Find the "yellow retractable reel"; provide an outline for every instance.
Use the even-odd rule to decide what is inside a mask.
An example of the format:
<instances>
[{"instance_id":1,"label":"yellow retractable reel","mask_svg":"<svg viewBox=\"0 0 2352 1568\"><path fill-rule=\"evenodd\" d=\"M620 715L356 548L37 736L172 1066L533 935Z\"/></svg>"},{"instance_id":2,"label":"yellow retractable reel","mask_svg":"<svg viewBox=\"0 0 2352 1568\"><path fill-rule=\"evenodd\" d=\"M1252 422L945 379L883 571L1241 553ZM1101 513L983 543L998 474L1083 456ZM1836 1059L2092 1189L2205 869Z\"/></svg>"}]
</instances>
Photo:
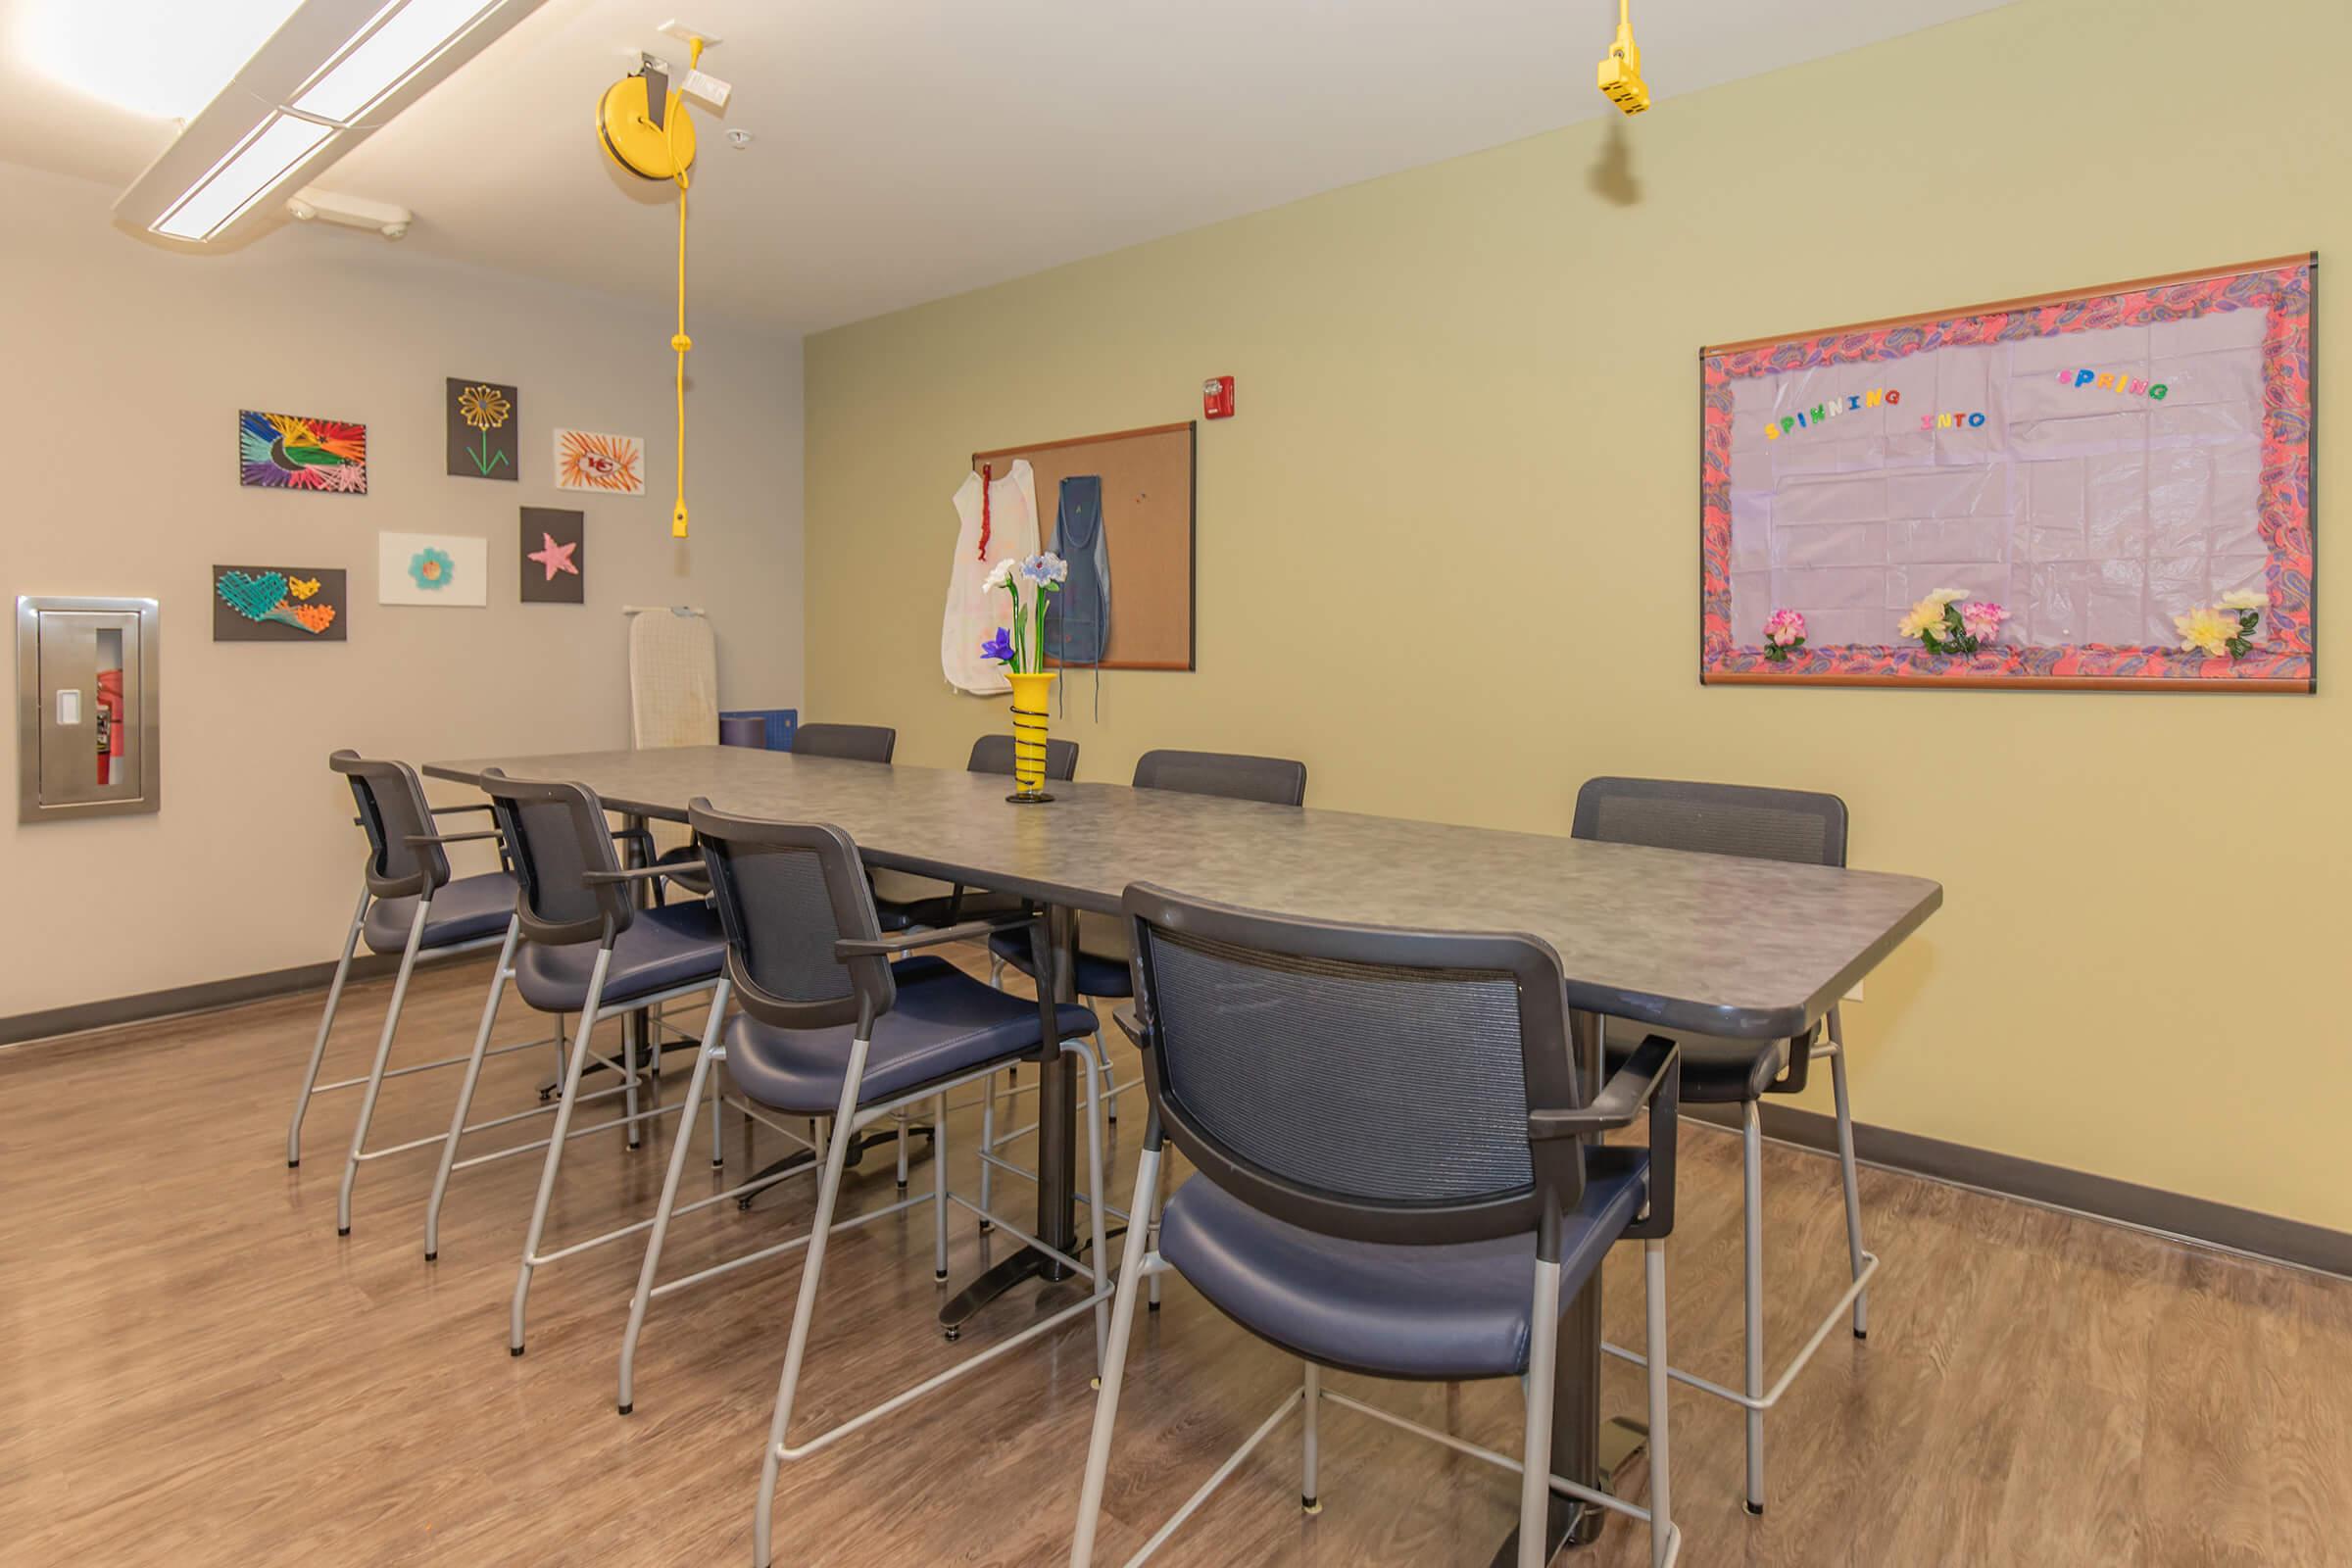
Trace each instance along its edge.
<instances>
[{"instance_id":1,"label":"yellow retractable reel","mask_svg":"<svg viewBox=\"0 0 2352 1568\"><path fill-rule=\"evenodd\" d=\"M1629 116L1642 113L1650 106L1649 92L1641 74L1641 52L1634 39L1627 0L1620 0L1620 20L1612 46L1596 68L1596 86L1616 107Z\"/></svg>"},{"instance_id":2,"label":"yellow retractable reel","mask_svg":"<svg viewBox=\"0 0 2352 1568\"><path fill-rule=\"evenodd\" d=\"M646 179L674 181L679 190L676 330L669 344L676 356L677 465L672 537L687 538L689 514L684 492L685 453L684 370L686 354L694 347L685 325L687 189L696 148L695 125L678 90L669 87L665 74L649 59L642 70L612 84L601 97L596 118L600 140L607 153L622 170ZM690 70L699 65L706 42L699 35L690 39Z\"/></svg>"}]
</instances>

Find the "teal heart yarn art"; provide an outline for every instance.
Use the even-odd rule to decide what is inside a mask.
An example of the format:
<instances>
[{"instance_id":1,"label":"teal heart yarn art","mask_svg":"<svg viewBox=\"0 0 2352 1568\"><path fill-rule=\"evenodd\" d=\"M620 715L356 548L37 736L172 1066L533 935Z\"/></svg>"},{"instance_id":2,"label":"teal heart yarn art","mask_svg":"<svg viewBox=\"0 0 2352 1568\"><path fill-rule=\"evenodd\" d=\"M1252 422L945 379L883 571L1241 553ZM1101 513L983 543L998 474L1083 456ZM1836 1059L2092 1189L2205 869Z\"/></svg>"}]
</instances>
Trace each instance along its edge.
<instances>
[{"instance_id":1,"label":"teal heart yarn art","mask_svg":"<svg viewBox=\"0 0 2352 1568\"><path fill-rule=\"evenodd\" d=\"M281 573L265 573L258 576L236 571L221 572L217 585L220 597L233 611L247 619L257 621L274 618L271 613L286 598L288 590L287 578Z\"/></svg>"}]
</instances>

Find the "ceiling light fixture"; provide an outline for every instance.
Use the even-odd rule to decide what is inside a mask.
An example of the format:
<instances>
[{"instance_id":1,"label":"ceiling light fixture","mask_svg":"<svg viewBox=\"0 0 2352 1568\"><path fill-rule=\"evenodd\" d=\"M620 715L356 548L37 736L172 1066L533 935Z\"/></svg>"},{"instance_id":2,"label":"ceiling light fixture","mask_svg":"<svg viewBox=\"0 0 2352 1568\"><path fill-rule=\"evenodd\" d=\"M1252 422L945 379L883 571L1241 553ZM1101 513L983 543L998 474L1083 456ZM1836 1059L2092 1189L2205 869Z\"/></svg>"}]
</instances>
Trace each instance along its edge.
<instances>
[{"instance_id":1,"label":"ceiling light fixture","mask_svg":"<svg viewBox=\"0 0 2352 1568\"><path fill-rule=\"evenodd\" d=\"M264 198L297 184L340 157L531 12L542 0L305 0L115 204L116 217L125 224L169 240L203 246L232 238L270 205Z\"/></svg>"}]
</instances>

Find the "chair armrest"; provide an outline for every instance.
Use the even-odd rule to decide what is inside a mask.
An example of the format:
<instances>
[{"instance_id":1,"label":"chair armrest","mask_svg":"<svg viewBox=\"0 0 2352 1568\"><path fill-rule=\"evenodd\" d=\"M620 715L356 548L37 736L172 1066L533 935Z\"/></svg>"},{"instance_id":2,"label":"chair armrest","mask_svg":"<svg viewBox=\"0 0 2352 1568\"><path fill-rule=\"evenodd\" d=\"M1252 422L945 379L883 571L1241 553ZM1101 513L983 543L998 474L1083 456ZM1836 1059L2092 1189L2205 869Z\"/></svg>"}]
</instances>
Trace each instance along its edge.
<instances>
[{"instance_id":1,"label":"chair armrest","mask_svg":"<svg viewBox=\"0 0 2352 1568\"><path fill-rule=\"evenodd\" d=\"M478 811L491 812L495 809L488 802L471 804L447 806L432 806L427 808L434 815L453 814Z\"/></svg>"},{"instance_id":2,"label":"chair armrest","mask_svg":"<svg viewBox=\"0 0 2352 1568\"><path fill-rule=\"evenodd\" d=\"M655 842L649 828L641 827L625 827L610 830L613 841L629 843L639 851L639 865L652 865L658 858Z\"/></svg>"},{"instance_id":3,"label":"chair armrest","mask_svg":"<svg viewBox=\"0 0 2352 1568\"><path fill-rule=\"evenodd\" d=\"M639 866L611 871L593 870L581 873L581 881L592 886L656 880L674 874L676 866Z\"/></svg>"},{"instance_id":4,"label":"chair armrest","mask_svg":"<svg viewBox=\"0 0 2352 1568\"><path fill-rule=\"evenodd\" d=\"M890 956L956 941L971 940L1032 923L1038 917L1007 915L970 921L945 927L889 934L870 940L841 938L835 945L835 956L843 959L861 956Z\"/></svg>"},{"instance_id":5,"label":"chair armrest","mask_svg":"<svg viewBox=\"0 0 2352 1568\"><path fill-rule=\"evenodd\" d=\"M446 845L472 841L501 839L502 835L494 829L455 834L419 834L404 835L405 842L413 846L433 845Z\"/></svg>"},{"instance_id":6,"label":"chair armrest","mask_svg":"<svg viewBox=\"0 0 2352 1568\"><path fill-rule=\"evenodd\" d=\"M1149 1050L1149 1032L1131 1006L1114 1009L1113 1020L1130 1041L1140 1050Z\"/></svg>"},{"instance_id":7,"label":"chair armrest","mask_svg":"<svg viewBox=\"0 0 2352 1568\"><path fill-rule=\"evenodd\" d=\"M1665 1036L1647 1036L1591 1103L1582 1107L1531 1111L1528 1121L1528 1136L1533 1141L1595 1134L1629 1126L1671 1078L1675 1083L1679 1102L1679 1045Z\"/></svg>"}]
</instances>

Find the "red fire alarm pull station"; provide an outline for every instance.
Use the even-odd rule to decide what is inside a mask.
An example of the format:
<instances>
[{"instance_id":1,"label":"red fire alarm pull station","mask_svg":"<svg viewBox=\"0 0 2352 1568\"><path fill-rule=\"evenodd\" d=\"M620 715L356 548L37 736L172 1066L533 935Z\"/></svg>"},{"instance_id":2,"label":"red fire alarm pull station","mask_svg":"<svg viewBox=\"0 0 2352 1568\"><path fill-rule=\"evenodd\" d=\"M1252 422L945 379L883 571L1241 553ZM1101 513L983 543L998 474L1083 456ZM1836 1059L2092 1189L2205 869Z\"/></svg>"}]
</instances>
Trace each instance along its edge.
<instances>
[{"instance_id":1,"label":"red fire alarm pull station","mask_svg":"<svg viewBox=\"0 0 2352 1568\"><path fill-rule=\"evenodd\" d=\"M1235 377L1227 375L1209 379L1203 383L1203 412L1206 418L1215 419L1232 417L1235 411Z\"/></svg>"}]
</instances>

